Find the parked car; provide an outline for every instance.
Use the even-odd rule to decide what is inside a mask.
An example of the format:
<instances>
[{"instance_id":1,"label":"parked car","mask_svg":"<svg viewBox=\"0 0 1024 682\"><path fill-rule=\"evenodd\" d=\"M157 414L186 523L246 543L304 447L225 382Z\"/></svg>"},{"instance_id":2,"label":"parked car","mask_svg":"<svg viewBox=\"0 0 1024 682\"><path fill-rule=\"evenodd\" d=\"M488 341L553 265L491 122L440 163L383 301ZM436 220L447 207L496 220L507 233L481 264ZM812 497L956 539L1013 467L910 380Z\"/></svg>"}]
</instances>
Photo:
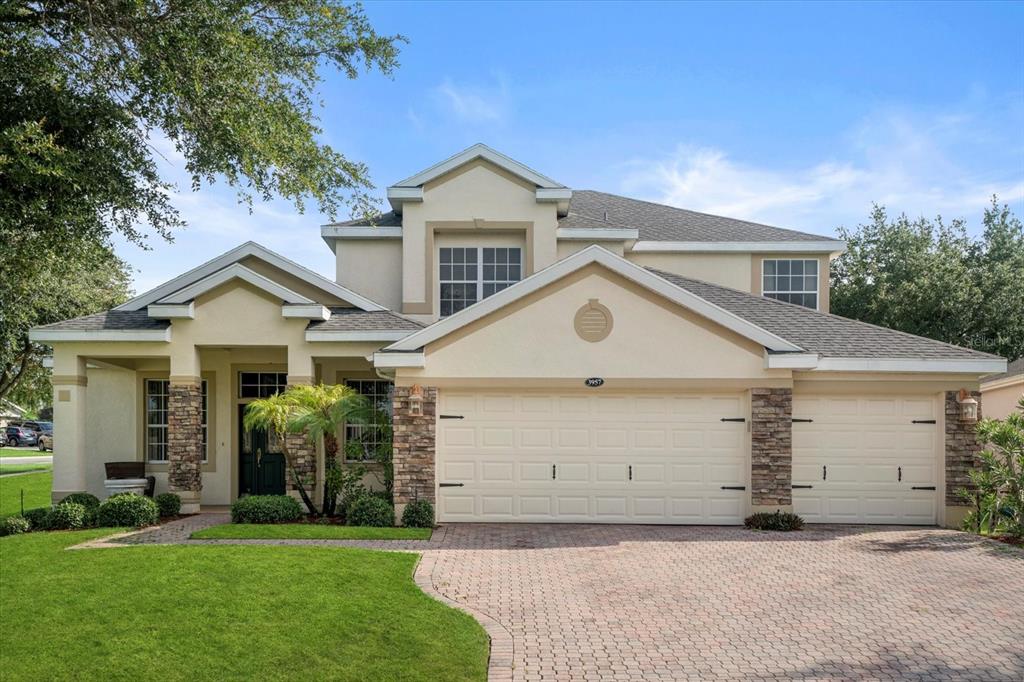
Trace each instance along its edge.
<instances>
[{"instance_id":1,"label":"parked car","mask_svg":"<svg viewBox=\"0 0 1024 682\"><path fill-rule=\"evenodd\" d=\"M36 445L38 439L35 431L25 426L8 426L6 429L6 441L8 445L13 447L22 446L29 446Z\"/></svg>"},{"instance_id":2,"label":"parked car","mask_svg":"<svg viewBox=\"0 0 1024 682\"><path fill-rule=\"evenodd\" d=\"M26 428L38 434L48 431L52 433L53 425L52 421L22 420L9 422L9 426L18 426Z\"/></svg>"},{"instance_id":3,"label":"parked car","mask_svg":"<svg viewBox=\"0 0 1024 682\"><path fill-rule=\"evenodd\" d=\"M39 451L53 450L53 436L52 431L44 431L37 437Z\"/></svg>"}]
</instances>

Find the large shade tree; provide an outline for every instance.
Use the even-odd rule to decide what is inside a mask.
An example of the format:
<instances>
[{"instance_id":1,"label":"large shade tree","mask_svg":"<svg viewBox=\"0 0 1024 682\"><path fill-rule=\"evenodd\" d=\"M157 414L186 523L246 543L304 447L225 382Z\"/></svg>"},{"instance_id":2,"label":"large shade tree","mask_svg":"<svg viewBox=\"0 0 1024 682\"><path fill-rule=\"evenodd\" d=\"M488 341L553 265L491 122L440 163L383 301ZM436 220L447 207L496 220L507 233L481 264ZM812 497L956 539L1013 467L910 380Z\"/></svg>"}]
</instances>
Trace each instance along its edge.
<instances>
[{"instance_id":1,"label":"large shade tree","mask_svg":"<svg viewBox=\"0 0 1024 682\"><path fill-rule=\"evenodd\" d=\"M852 230L840 229L840 236L847 241L848 251L832 262L831 271L831 309L832 313L1014 359L1024 355L1024 226L1009 208L994 200L982 216L983 229L978 237L969 236L964 220L910 219L904 214L891 219L883 207L875 207L870 222Z\"/></svg>"},{"instance_id":2,"label":"large shade tree","mask_svg":"<svg viewBox=\"0 0 1024 682\"><path fill-rule=\"evenodd\" d=\"M332 0L274 0L266 3L225 0L0 0L0 271L0 373L0 398L12 392L24 378L38 375L38 350L26 349L28 327L66 317L69 310L40 305L10 283L33 280L37 270L60 258L63 265L43 277L70 275L73 281L89 282L92 270L107 272L102 289L118 289L125 278L123 264L113 268L112 236L145 246L148 234L168 238L184 223L171 200L176 189L161 173L159 148L172 148L182 157L193 191L220 178L236 189L243 203L279 196L292 201L301 212L309 201L332 217L348 202L361 213L371 187L366 167L320 140L317 91L323 70L334 68L352 79L368 69L390 74L396 67L401 36L377 34L359 5ZM117 300L101 296L79 300L70 314L94 312Z\"/></svg>"}]
</instances>

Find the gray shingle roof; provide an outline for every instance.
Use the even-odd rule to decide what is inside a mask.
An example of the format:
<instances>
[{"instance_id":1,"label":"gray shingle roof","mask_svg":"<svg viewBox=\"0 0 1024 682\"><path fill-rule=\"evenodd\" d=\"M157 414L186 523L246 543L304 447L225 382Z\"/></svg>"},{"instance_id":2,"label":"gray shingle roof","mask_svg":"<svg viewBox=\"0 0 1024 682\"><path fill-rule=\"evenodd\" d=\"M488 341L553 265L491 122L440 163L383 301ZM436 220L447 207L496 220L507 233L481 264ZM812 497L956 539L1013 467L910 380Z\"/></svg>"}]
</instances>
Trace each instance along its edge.
<instances>
[{"instance_id":1,"label":"gray shingle roof","mask_svg":"<svg viewBox=\"0 0 1024 682\"><path fill-rule=\"evenodd\" d=\"M568 215L559 220L559 227L574 228L626 228L639 230L639 239L655 241L816 241L836 239L742 220L708 214L591 190L574 190Z\"/></svg>"},{"instance_id":2,"label":"gray shingle roof","mask_svg":"<svg viewBox=\"0 0 1024 682\"><path fill-rule=\"evenodd\" d=\"M170 326L170 321L149 318L146 309L136 311L127 311L111 310L86 316L40 326L36 329L63 331L141 330L162 330Z\"/></svg>"},{"instance_id":3,"label":"gray shingle roof","mask_svg":"<svg viewBox=\"0 0 1024 682\"><path fill-rule=\"evenodd\" d=\"M697 242L716 241L756 242L761 241L784 241L788 242L832 240L836 238L817 235L736 219L703 213L591 190L574 190L568 215L559 220L558 226L566 228L613 229L638 229L640 240ZM374 220L373 225L380 227L401 227L401 217L389 210ZM346 227L370 226L370 222L363 218L331 224Z\"/></svg>"},{"instance_id":4,"label":"gray shingle roof","mask_svg":"<svg viewBox=\"0 0 1024 682\"><path fill-rule=\"evenodd\" d=\"M331 307L331 318L325 321L311 321L307 328L322 331L417 331L424 326L390 311L365 311L355 308Z\"/></svg>"},{"instance_id":5,"label":"gray shingle roof","mask_svg":"<svg viewBox=\"0 0 1024 682\"><path fill-rule=\"evenodd\" d=\"M826 357L943 359L994 359L996 356L814 310L658 270L648 269L666 280L808 351Z\"/></svg>"}]
</instances>

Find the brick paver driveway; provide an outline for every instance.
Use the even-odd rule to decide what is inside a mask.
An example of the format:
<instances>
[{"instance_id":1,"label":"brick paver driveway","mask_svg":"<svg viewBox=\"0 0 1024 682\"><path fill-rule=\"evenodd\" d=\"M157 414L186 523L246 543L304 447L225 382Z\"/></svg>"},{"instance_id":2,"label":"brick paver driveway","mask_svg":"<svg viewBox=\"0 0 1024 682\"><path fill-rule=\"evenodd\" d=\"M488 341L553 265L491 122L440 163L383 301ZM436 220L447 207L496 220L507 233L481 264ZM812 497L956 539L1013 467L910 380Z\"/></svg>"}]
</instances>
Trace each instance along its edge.
<instances>
[{"instance_id":1,"label":"brick paver driveway","mask_svg":"<svg viewBox=\"0 0 1024 682\"><path fill-rule=\"evenodd\" d=\"M450 599L490 616L511 635L514 679L901 679L1024 680L1024 552L960 533L936 529L819 527L792 534L756 533L737 528L569 525L493 525L453 524L425 550L419 578Z\"/></svg>"}]
</instances>

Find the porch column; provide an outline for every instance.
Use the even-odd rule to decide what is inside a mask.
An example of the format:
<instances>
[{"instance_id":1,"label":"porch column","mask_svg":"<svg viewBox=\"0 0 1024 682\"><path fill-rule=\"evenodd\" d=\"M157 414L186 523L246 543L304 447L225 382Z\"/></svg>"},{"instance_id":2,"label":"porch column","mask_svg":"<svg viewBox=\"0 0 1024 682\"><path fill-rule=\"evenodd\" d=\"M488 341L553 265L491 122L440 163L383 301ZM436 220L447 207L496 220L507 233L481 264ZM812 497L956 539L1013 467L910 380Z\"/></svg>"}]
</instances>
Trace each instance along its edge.
<instances>
[{"instance_id":1,"label":"porch column","mask_svg":"<svg viewBox=\"0 0 1024 682\"><path fill-rule=\"evenodd\" d=\"M792 512L792 388L753 388L751 394L751 513L778 510Z\"/></svg>"},{"instance_id":2,"label":"porch column","mask_svg":"<svg viewBox=\"0 0 1024 682\"><path fill-rule=\"evenodd\" d=\"M961 488L974 489L968 473L980 465L979 454L983 448L976 431L976 422L962 420L958 391L946 391L944 398L944 429L945 507L944 526L958 529L970 508L957 494L957 490ZM982 419L982 397L980 391L971 391L970 395L978 402L977 420Z\"/></svg>"},{"instance_id":3,"label":"porch column","mask_svg":"<svg viewBox=\"0 0 1024 682\"><path fill-rule=\"evenodd\" d=\"M417 500L426 500L435 504L435 462L436 440L435 418L438 388L422 386L422 400L409 401L413 386L395 386L393 400L393 445L394 497L396 516L399 520L407 504Z\"/></svg>"},{"instance_id":4,"label":"porch column","mask_svg":"<svg viewBox=\"0 0 1024 682\"><path fill-rule=\"evenodd\" d=\"M87 463L86 434L87 381L85 357L65 353L58 344L54 348L54 366L52 375L54 436L53 455L53 482L50 499L55 503L71 493L87 491L86 467Z\"/></svg>"},{"instance_id":5,"label":"porch column","mask_svg":"<svg viewBox=\"0 0 1024 682\"><path fill-rule=\"evenodd\" d=\"M317 444L304 434L287 434L285 438L288 449L291 454L295 469L311 499L316 503L320 502L321 492L317 483ZM289 346L287 374L289 386L314 384L315 370L313 361L307 350L299 346ZM294 497L299 498L297 486L291 472L286 472L286 491Z\"/></svg>"},{"instance_id":6,"label":"porch column","mask_svg":"<svg viewBox=\"0 0 1024 682\"><path fill-rule=\"evenodd\" d=\"M199 355L194 345L183 349L176 349L170 359L170 368L168 406L168 489L182 499L182 513L195 513L199 512L202 487L202 400Z\"/></svg>"}]
</instances>

